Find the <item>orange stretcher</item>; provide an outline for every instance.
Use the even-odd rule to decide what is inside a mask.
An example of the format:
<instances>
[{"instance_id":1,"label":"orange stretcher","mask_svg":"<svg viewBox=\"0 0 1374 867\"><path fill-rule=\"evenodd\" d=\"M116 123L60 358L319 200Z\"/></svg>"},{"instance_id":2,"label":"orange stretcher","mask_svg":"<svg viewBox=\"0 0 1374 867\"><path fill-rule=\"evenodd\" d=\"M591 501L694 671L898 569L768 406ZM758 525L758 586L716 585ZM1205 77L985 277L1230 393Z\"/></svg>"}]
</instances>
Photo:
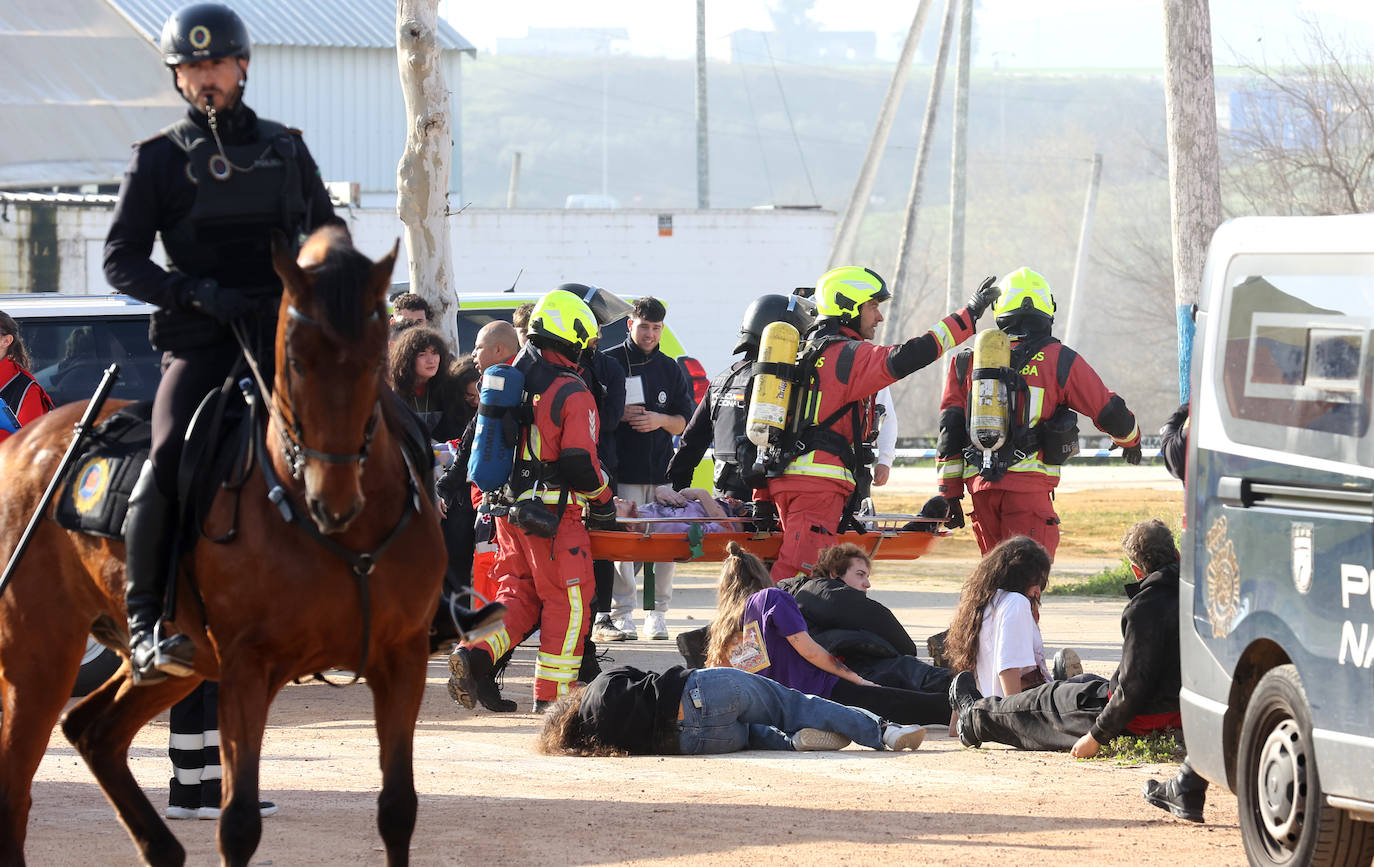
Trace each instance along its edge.
<instances>
[{"instance_id":1,"label":"orange stretcher","mask_svg":"<svg viewBox=\"0 0 1374 867\"><path fill-rule=\"evenodd\" d=\"M617 519L626 529L615 531L590 531L593 559L654 563L658 562L721 561L725 558L727 545L732 541L764 560L776 560L782 543L782 532L695 532L698 525L723 519L632 519ZM873 527L865 533L849 532L837 536L837 543L853 543L875 560L913 560L929 552L939 539L951 534L941 526L942 522L915 515L872 515L859 518ZM650 533L651 524L670 522L692 524L688 533ZM903 529L912 522L933 525L932 530Z\"/></svg>"}]
</instances>

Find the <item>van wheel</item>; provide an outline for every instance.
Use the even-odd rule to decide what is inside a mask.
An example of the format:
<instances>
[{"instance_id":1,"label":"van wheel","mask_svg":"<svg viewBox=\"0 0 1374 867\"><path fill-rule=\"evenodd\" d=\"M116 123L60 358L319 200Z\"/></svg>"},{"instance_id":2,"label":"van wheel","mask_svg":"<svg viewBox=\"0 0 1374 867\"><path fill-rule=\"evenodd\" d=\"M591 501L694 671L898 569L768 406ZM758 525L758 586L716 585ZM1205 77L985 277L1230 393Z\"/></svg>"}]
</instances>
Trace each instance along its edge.
<instances>
[{"instance_id":1,"label":"van wheel","mask_svg":"<svg viewBox=\"0 0 1374 867\"><path fill-rule=\"evenodd\" d=\"M82 658L80 670L72 691L72 697L84 697L107 681L121 665L123 657L96 641L93 637L88 636L86 648Z\"/></svg>"},{"instance_id":2,"label":"van wheel","mask_svg":"<svg viewBox=\"0 0 1374 867\"><path fill-rule=\"evenodd\" d=\"M1326 805L1313 748L1310 710L1296 668L1291 663L1271 670L1260 681L1247 706L1240 737L1240 765L1237 776L1238 811L1244 846L1251 865L1368 865L1374 855L1374 825L1353 820L1346 812Z\"/></svg>"}]
</instances>

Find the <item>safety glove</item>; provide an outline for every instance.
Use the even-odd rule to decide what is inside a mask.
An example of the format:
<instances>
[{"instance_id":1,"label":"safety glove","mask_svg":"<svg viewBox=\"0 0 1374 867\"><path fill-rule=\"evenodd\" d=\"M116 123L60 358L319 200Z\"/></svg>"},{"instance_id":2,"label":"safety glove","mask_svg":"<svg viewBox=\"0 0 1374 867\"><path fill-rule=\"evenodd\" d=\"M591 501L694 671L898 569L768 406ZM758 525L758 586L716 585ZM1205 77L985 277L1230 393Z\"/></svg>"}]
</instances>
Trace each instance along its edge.
<instances>
[{"instance_id":1,"label":"safety glove","mask_svg":"<svg viewBox=\"0 0 1374 867\"><path fill-rule=\"evenodd\" d=\"M589 530L618 530L614 500L604 503L590 503L587 508L586 524Z\"/></svg>"},{"instance_id":2,"label":"safety glove","mask_svg":"<svg viewBox=\"0 0 1374 867\"><path fill-rule=\"evenodd\" d=\"M988 276L974 292L967 303L966 308L975 321L980 317L983 313L1001 294L1000 288L996 285L997 281L996 276Z\"/></svg>"},{"instance_id":3,"label":"safety glove","mask_svg":"<svg viewBox=\"0 0 1374 867\"><path fill-rule=\"evenodd\" d=\"M212 279L206 278L195 281L185 292L184 301L186 307L208 316L223 324L227 324L243 317L252 311L253 305L241 292L223 287Z\"/></svg>"},{"instance_id":4,"label":"safety glove","mask_svg":"<svg viewBox=\"0 0 1374 867\"><path fill-rule=\"evenodd\" d=\"M1134 446L1123 446L1123 456L1127 463L1131 465L1140 465L1142 458L1142 449L1139 443Z\"/></svg>"},{"instance_id":5,"label":"safety glove","mask_svg":"<svg viewBox=\"0 0 1374 867\"><path fill-rule=\"evenodd\" d=\"M960 498L945 498L949 508L948 516L945 521L945 527L951 529L957 529L965 527L965 519Z\"/></svg>"}]
</instances>

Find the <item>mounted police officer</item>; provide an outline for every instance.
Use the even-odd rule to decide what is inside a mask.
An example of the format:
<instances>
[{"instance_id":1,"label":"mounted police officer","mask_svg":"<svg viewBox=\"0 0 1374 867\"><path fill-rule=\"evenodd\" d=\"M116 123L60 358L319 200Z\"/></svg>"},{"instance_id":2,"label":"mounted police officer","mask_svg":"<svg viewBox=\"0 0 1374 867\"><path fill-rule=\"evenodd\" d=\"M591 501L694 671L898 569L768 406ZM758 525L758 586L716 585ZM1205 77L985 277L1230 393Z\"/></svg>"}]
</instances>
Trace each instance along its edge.
<instances>
[{"instance_id":1,"label":"mounted police officer","mask_svg":"<svg viewBox=\"0 0 1374 867\"><path fill-rule=\"evenodd\" d=\"M314 162L298 131L259 117L242 102L252 48L247 29L237 14L221 4L203 3L181 7L166 20L161 36L161 52L178 90L189 105L185 117L134 147L105 246L104 269L108 282L123 293L158 306L151 333L155 347L167 351L167 364L154 401L151 452L130 499L126 525L127 603L134 684L145 684L191 673L193 646L184 635L162 636L161 624L170 557L177 530L177 478L183 434L202 398L226 379L240 354L230 324L236 322L254 345L268 382L281 284L272 267L271 242L275 230L294 246L304 234L337 219ZM170 260L166 270L149 259L157 234Z\"/></svg>"},{"instance_id":2,"label":"mounted police officer","mask_svg":"<svg viewBox=\"0 0 1374 867\"><path fill-rule=\"evenodd\" d=\"M815 290L818 320L799 356L800 395L785 438L791 441L779 468L770 472L769 489L783 526L783 542L771 572L774 582L810 572L819 551L834 543L847 500L853 491L859 466L871 460L861 453L863 444L870 441L876 422L875 396L878 391L930 364L973 335L976 321L997 296L994 278L988 278L974 293L965 307L943 318L927 331L900 344L879 347L871 342L883 317L878 305L892 296L883 279L871 269L847 265L822 274Z\"/></svg>"}]
</instances>

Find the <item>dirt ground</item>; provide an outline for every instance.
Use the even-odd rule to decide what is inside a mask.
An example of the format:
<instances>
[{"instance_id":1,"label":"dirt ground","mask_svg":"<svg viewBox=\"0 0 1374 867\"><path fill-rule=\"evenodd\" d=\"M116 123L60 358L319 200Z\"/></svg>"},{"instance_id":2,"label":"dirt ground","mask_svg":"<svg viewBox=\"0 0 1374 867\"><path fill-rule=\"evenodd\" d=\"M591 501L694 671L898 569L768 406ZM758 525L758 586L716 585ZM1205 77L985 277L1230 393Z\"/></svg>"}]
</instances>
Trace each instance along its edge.
<instances>
[{"instance_id":1,"label":"dirt ground","mask_svg":"<svg viewBox=\"0 0 1374 867\"><path fill-rule=\"evenodd\" d=\"M721 757L549 758L532 749L539 718L525 712L502 715L460 709L447 697L445 659L435 658L416 734L416 776L421 808L411 854L416 864L806 863L1039 864L1175 864L1244 862L1233 796L1212 789L1202 827L1175 820L1140 799L1142 781L1174 773L1174 765L1122 767L1109 762L1078 762L1062 754L963 749L937 727L916 753L875 752L852 746L836 753L740 753ZM362 685L340 690L317 684L286 687L274 705L264 745L262 795L280 805L280 813L265 820L255 864L380 864L384 859L374 823L379 781L369 693ZM57 731L35 779L27 851L32 865L134 864L134 850L89 773ZM1047 647L1076 646L1089 670L1110 675L1119 657L1119 616L1123 601L1049 597L1041 621ZM919 642L946 626L960 587L955 579L930 576L948 569L879 563L873 595L895 611ZM130 749L132 770L156 805L165 803L169 766L166 715L147 726ZM672 633L704 624L713 612L714 575L707 566L681 568L668 625ZM639 641L609 647L615 663L660 670L681 661L672 642ZM213 821L171 822L194 864L217 863ZM520 647L505 682L505 694L529 709L534 648ZM1104 556L1084 569L1116 564L1118 556ZM1164 476L1149 490L1169 490ZM912 489L923 489L923 480L910 476Z\"/></svg>"}]
</instances>

